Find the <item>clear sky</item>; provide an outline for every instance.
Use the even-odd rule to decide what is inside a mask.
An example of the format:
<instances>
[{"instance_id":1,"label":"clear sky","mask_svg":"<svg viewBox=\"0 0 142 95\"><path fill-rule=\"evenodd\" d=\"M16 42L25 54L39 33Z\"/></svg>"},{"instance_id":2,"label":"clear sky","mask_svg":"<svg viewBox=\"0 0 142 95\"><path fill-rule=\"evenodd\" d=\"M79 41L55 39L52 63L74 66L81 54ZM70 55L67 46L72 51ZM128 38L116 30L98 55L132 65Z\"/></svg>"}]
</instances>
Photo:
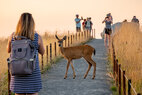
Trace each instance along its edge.
<instances>
[{"instance_id":1,"label":"clear sky","mask_svg":"<svg viewBox=\"0 0 142 95\"><path fill-rule=\"evenodd\" d=\"M58 30L63 31L72 30L70 31L75 31L75 23L74 19L76 14L80 14L79 15L84 17L84 18L88 17L92 17L93 26L96 30L97 36L98 38L104 27L104 24L101 23L104 18L109 11L112 15L114 20L114 23L117 22L123 21L124 19L128 19L129 22L133 16L136 15L138 19L142 22L142 0L0 0L0 37L6 37L15 31L18 20L22 12L28 12L32 13L35 20L36 26L36 30L37 30L41 33L43 33L48 30L48 31L52 32Z\"/></svg>"}]
</instances>

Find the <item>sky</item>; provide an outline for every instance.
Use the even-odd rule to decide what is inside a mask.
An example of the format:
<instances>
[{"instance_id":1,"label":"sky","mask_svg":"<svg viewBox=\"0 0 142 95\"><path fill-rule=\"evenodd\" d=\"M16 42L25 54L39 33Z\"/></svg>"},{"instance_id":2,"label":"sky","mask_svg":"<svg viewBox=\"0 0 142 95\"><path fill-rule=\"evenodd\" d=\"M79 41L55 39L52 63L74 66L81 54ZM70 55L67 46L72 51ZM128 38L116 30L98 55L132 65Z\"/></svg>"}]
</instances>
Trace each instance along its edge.
<instances>
[{"instance_id":1,"label":"sky","mask_svg":"<svg viewBox=\"0 0 142 95\"><path fill-rule=\"evenodd\" d=\"M75 15L78 14L84 18L91 17L92 17L93 27L96 31L96 37L100 39L100 34L103 30L105 25L101 23L104 19L107 13L111 13L113 17L113 23L120 22L126 19L130 22L132 18L135 14L142 24L142 11L141 13L142 7L142 0L0 0L0 37L7 37L13 32L16 30L16 26L20 17L21 14L25 12L29 12L32 14L35 21L36 26L36 30L41 34L42 34L46 31L53 33L56 31L65 32L70 31L74 31L75 33L75 23L74 18L75 20Z\"/></svg>"}]
</instances>

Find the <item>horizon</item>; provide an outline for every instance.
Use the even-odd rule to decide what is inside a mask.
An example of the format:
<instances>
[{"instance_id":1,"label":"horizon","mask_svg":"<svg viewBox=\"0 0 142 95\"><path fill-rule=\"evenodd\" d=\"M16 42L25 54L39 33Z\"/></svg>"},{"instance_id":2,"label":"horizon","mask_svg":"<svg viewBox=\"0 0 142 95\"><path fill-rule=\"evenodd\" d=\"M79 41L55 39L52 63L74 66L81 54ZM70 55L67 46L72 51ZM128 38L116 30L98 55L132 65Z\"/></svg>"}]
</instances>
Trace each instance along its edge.
<instances>
[{"instance_id":1,"label":"horizon","mask_svg":"<svg viewBox=\"0 0 142 95\"><path fill-rule=\"evenodd\" d=\"M1 32L0 33L0 37L8 37L11 33L15 31L16 27L17 24L21 14L24 12L28 12L32 14L35 21L36 26L36 30L41 34L42 34L47 31L51 31L49 32L52 33L57 31L61 31L60 33L64 31L74 31L75 33L75 23L74 18L75 20L75 15L79 13L80 17L83 16L84 18L88 17L92 17L93 27L96 31L96 38L100 38L100 33L102 32L104 28L104 24L101 23L104 19L107 13L111 13L113 17L113 23L122 22L125 18L129 21L131 21L131 20L134 15L140 20L140 25L142 22L142 13L140 12L142 2L141 0L92 0L87 0L89 1L83 0L77 0L79 1L74 0L70 1L66 0L51 0L53 1L47 0L41 0L43 1L35 0L26 0L22 1L16 0L9 1L11 0L0 0L0 11L1 15L0 22L0 28Z\"/></svg>"}]
</instances>

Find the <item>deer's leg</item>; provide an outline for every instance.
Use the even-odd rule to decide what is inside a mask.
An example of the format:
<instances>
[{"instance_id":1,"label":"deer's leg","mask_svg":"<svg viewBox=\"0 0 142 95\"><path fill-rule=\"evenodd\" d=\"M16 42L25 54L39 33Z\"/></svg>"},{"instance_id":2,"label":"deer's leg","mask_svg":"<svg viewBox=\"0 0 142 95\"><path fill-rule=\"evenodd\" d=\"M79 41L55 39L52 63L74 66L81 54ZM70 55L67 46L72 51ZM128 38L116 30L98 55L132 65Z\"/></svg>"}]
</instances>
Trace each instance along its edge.
<instances>
[{"instance_id":1,"label":"deer's leg","mask_svg":"<svg viewBox=\"0 0 142 95\"><path fill-rule=\"evenodd\" d=\"M68 60L67 67L66 68L66 72L64 78L65 80L67 77L67 75L70 63L70 60Z\"/></svg>"},{"instance_id":2,"label":"deer's leg","mask_svg":"<svg viewBox=\"0 0 142 95\"><path fill-rule=\"evenodd\" d=\"M74 80L76 76L74 68L72 62L70 62L73 72L73 78Z\"/></svg>"},{"instance_id":3,"label":"deer's leg","mask_svg":"<svg viewBox=\"0 0 142 95\"><path fill-rule=\"evenodd\" d=\"M88 68L84 76L84 80L86 78L92 66L92 64L86 60L88 64Z\"/></svg>"},{"instance_id":4,"label":"deer's leg","mask_svg":"<svg viewBox=\"0 0 142 95\"><path fill-rule=\"evenodd\" d=\"M84 58L86 59L86 60L93 65L94 69L93 71L93 75L92 79L96 78L95 77L96 71L96 62L93 61L91 57L92 56L88 57L90 56Z\"/></svg>"},{"instance_id":5,"label":"deer's leg","mask_svg":"<svg viewBox=\"0 0 142 95\"><path fill-rule=\"evenodd\" d=\"M93 61L91 57L89 61L89 62L92 63L93 67L94 66L93 76L92 79L95 79L96 69L96 62Z\"/></svg>"}]
</instances>

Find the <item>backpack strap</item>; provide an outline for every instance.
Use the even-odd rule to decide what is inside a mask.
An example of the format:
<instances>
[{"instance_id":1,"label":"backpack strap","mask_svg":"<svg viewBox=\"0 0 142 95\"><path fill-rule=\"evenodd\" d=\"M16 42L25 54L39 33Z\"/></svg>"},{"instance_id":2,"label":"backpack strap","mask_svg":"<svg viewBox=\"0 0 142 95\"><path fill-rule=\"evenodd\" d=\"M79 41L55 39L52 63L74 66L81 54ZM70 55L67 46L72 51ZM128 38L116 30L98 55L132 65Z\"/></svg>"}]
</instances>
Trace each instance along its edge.
<instances>
[{"instance_id":1,"label":"backpack strap","mask_svg":"<svg viewBox=\"0 0 142 95\"><path fill-rule=\"evenodd\" d=\"M35 33L34 38L35 47L38 51L38 46L39 48L38 43L38 35L39 34Z\"/></svg>"},{"instance_id":2,"label":"backpack strap","mask_svg":"<svg viewBox=\"0 0 142 95\"><path fill-rule=\"evenodd\" d=\"M14 39L21 39L19 38L24 39L29 39L27 37L23 36L15 36Z\"/></svg>"}]
</instances>

